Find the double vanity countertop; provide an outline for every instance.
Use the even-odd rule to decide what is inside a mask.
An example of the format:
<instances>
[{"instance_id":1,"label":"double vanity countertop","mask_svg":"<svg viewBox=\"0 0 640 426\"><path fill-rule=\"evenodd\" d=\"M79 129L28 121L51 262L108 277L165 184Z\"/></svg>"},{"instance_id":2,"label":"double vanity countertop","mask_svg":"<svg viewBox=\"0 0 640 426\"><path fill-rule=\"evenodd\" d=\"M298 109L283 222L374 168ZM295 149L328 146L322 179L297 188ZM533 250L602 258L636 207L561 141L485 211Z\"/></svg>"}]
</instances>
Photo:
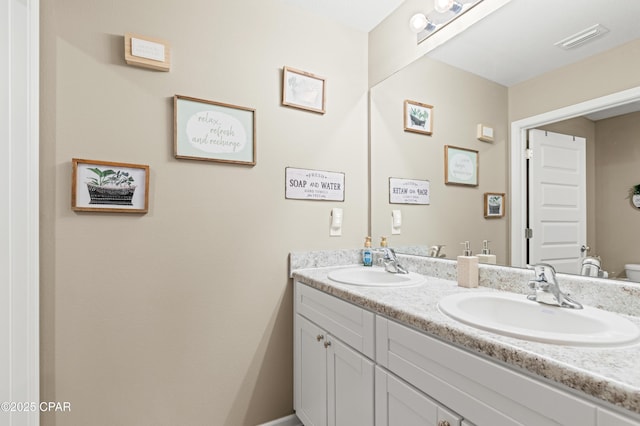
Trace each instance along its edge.
<instances>
[{"instance_id":1,"label":"double vanity countertop","mask_svg":"<svg viewBox=\"0 0 640 426\"><path fill-rule=\"evenodd\" d=\"M471 289L459 287L452 277L439 278L426 275L426 282L417 286L397 288L389 287L370 287L341 284L327 278L330 272L348 265L330 267L305 264L299 265L303 269L297 269L292 261L292 276L295 280L381 315L392 319L475 353L504 363L517 370L555 382L598 399L640 414L640 342L632 345L617 347L585 347L548 344L508 337L468 326L445 315L438 309L438 302L446 296L464 292L496 292L501 290L482 286ZM640 317L620 314L639 326Z\"/></svg>"}]
</instances>

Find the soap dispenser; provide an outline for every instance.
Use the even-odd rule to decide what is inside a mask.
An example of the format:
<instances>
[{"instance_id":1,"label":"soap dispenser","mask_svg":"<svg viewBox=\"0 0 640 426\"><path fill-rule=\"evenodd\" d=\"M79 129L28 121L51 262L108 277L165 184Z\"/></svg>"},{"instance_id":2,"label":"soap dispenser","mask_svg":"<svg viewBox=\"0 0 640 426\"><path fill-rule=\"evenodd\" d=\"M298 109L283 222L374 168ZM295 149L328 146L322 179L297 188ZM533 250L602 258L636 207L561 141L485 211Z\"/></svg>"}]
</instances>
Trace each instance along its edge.
<instances>
[{"instance_id":1,"label":"soap dispenser","mask_svg":"<svg viewBox=\"0 0 640 426\"><path fill-rule=\"evenodd\" d=\"M479 263L492 264L496 264L496 256L495 254L491 254L488 244L491 241L485 240L483 240L483 247L481 252L482 253L477 256L478 258Z\"/></svg>"},{"instance_id":2,"label":"soap dispenser","mask_svg":"<svg viewBox=\"0 0 640 426\"><path fill-rule=\"evenodd\" d=\"M372 266L373 264L373 256L371 246L371 237L367 236L365 241L364 248L362 251L362 255L363 265L366 266Z\"/></svg>"},{"instance_id":3,"label":"soap dispenser","mask_svg":"<svg viewBox=\"0 0 640 426\"><path fill-rule=\"evenodd\" d=\"M388 247L387 237L383 237L385 236L381 237L380 246L381 248L385 248Z\"/></svg>"},{"instance_id":4,"label":"soap dispenser","mask_svg":"<svg viewBox=\"0 0 640 426\"><path fill-rule=\"evenodd\" d=\"M458 285L462 287L471 288L478 287L478 257L472 255L469 240L462 243L465 247L462 256L457 256L457 277Z\"/></svg>"}]
</instances>

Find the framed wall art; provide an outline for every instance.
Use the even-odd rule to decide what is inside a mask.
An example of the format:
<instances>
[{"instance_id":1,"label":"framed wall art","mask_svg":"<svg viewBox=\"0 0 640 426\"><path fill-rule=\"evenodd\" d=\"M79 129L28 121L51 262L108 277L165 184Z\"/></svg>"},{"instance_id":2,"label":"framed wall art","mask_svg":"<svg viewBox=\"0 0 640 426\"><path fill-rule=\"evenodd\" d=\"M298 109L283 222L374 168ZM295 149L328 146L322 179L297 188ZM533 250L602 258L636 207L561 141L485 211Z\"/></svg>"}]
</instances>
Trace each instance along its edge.
<instances>
[{"instance_id":1,"label":"framed wall art","mask_svg":"<svg viewBox=\"0 0 640 426\"><path fill-rule=\"evenodd\" d=\"M504 217L505 213L505 193L484 193L484 218L495 218Z\"/></svg>"},{"instance_id":2,"label":"framed wall art","mask_svg":"<svg viewBox=\"0 0 640 426\"><path fill-rule=\"evenodd\" d=\"M77 211L89 211L139 213L146 213L148 209L149 175L149 166L136 164L78 159L73 158L72 163L72 192L71 196L72 210Z\"/></svg>"},{"instance_id":3,"label":"framed wall art","mask_svg":"<svg viewBox=\"0 0 640 426\"><path fill-rule=\"evenodd\" d=\"M174 153L176 158L181 159L201 160L254 166L256 163L256 116L255 109L178 95L174 95Z\"/></svg>"},{"instance_id":4,"label":"framed wall art","mask_svg":"<svg viewBox=\"0 0 640 426\"><path fill-rule=\"evenodd\" d=\"M303 109L324 114L325 112L325 91L325 78L310 73L285 66L283 70L282 97L282 105Z\"/></svg>"},{"instance_id":5,"label":"framed wall art","mask_svg":"<svg viewBox=\"0 0 640 426\"><path fill-rule=\"evenodd\" d=\"M433 106L415 101L405 100L404 103L404 131L419 133L427 135L432 135L433 131Z\"/></svg>"},{"instance_id":6,"label":"framed wall art","mask_svg":"<svg viewBox=\"0 0 640 426\"><path fill-rule=\"evenodd\" d=\"M469 149L445 145L445 184L476 186L478 185L478 151Z\"/></svg>"}]
</instances>

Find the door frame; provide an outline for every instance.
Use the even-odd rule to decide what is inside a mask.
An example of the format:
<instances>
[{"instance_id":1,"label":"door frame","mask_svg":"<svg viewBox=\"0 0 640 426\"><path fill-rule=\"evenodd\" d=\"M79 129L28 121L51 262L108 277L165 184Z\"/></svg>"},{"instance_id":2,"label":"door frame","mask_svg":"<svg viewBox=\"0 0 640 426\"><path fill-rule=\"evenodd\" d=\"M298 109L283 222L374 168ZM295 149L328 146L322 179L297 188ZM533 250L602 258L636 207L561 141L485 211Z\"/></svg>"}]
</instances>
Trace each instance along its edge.
<instances>
[{"instance_id":1,"label":"door frame","mask_svg":"<svg viewBox=\"0 0 640 426\"><path fill-rule=\"evenodd\" d=\"M630 103L640 101L640 85L636 87L547 112L512 122L510 133L510 149L509 192L511 214L510 219L510 265L516 267L526 267L525 231L526 221L526 152L527 130L541 126L581 116L605 109L621 106Z\"/></svg>"},{"instance_id":2,"label":"door frame","mask_svg":"<svg viewBox=\"0 0 640 426\"><path fill-rule=\"evenodd\" d=\"M39 12L39 0L0 0L0 29L0 56L4 59L0 64L0 152L0 176L4 183L0 187L0 198L9 202L0 208L0 267L0 334L3 338L0 347L0 377L2 401L38 403L40 399L39 342ZM36 411L4 413L3 418L8 420L10 426L38 426L40 413Z\"/></svg>"}]
</instances>

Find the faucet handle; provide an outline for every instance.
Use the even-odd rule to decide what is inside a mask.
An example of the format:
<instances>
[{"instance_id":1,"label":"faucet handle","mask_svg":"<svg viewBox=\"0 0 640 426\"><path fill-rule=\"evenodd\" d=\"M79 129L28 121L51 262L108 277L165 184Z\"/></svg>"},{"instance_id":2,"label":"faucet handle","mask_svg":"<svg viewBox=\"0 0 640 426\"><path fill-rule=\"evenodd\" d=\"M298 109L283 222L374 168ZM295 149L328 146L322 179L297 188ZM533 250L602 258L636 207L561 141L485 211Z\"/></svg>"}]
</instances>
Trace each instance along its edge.
<instances>
[{"instance_id":1,"label":"faucet handle","mask_svg":"<svg viewBox=\"0 0 640 426\"><path fill-rule=\"evenodd\" d=\"M550 279L554 280L556 272L555 268L551 265L546 263L538 263L534 265L527 265L527 269L533 269L535 272L535 276L537 281L547 281Z\"/></svg>"}]
</instances>

